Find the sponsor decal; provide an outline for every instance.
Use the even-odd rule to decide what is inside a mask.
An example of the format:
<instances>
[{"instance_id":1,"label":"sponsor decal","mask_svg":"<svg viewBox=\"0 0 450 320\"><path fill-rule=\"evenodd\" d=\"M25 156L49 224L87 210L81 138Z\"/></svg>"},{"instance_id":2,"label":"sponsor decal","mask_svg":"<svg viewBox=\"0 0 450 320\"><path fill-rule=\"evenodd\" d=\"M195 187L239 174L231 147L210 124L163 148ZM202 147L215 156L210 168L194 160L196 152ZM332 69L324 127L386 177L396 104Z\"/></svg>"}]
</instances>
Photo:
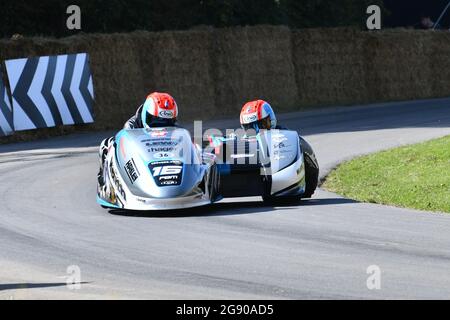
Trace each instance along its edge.
<instances>
[{"instance_id":1,"label":"sponsor decal","mask_svg":"<svg viewBox=\"0 0 450 320\"><path fill-rule=\"evenodd\" d=\"M286 144L283 142L278 142L280 143L275 143L273 146L273 152L274 160L278 160L286 158L280 154L286 154L291 153L293 152L291 144Z\"/></svg>"},{"instance_id":2,"label":"sponsor decal","mask_svg":"<svg viewBox=\"0 0 450 320\"><path fill-rule=\"evenodd\" d=\"M148 139L141 140L142 143L147 143L147 142L151 143L152 142L157 143L161 141L171 141L171 138L157 137L156 138ZM157 129L152 129L155 130Z\"/></svg>"},{"instance_id":3,"label":"sponsor decal","mask_svg":"<svg viewBox=\"0 0 450 320\"><path fill-rule=\"evenodd\" d=\"M110 168L110 175L116 189L118 191L125 201L126 201L126 194L118 178L118 176L115 170L111 165Z\"/></svg>"},{"instance_id":4,"label":"sponsor decal","mask_svg":"<svg viewBox=\"0 0 450 320\"><path fill-rule=\"evenodd\" d=\"M278 142L280 143L276 143L272 146L275 148L281 149L283 148L287 148L291 146L292 145L287 145L283 142Z\"/></svg>"},{"instance_id":5,"label":"sponsor decal","mask_svg":"<svg viewBox=\"0 0 450 320\"><path fill-rule=\"evenodd\" d=\"M159 186L163 186L180 185L182 176L183 167L181 161L171 160L167 160L165 161L161 161L153 162L149 164L149 168L151 171L157 185Z\"/></svg>"},{"instance_id":6,"label":"sponsor decal","mask_svg":"<svg viewBox=\"0 0 450 320\"><path fill-rule=\"evenodd\" d=\"M273 154L274 156L282 154L287 154L292 152L294 151L287 149L289 150L284 149L281 149L273 151Z\"/></svg>"},{"instance_id":7,"label":"sponsor decal","mask_svg":"<svg viewBox=\"0 0 450 320\"><path fill-rule=\"evenodd\" d=\"M170 152L174 150L174 147L151 147L149 150L149 152Z\"/></svg>"},{"instance_id":8,"label":"sponsor decal","mask_svg":"<svg viewBox=\"0 0 450 320\"><path fill-rule=\"evenodd\" d=\"M160 116L158 117L164 118L168 118L170 119L174 117L174 113L172 111L168 110L163 110L159 111L158 115Z\"/></svg>"},{"instance_id":9,"label":"sponsor decal","mask_svg":"<svg viewBox=\"0 0 450 320\"><path fill-rule=\"evenodd\" d=\"M137 169L133 158L125 164L124 168L132 184L138 179L140 174L139 173Z\"/></svg>"},{"instance_id":10,"label":"sponsor decal","mask_svg":"<svg viewBox=\"0 0 450 320\"><path fill-rule=\"evenodd\" d=\"M243 115L243 119L244 123L248 123L253 122L258 120L257 114L255 113L247 115Z\"/></svg>"},{"instance_id":11,"label":"sponsor decal","mask_svg":"<svg viewBox=\"0 0 450 320\"><path fill-rule=\"evenodd\" d=\"M274 144L274 148L284 148L285 146L286 145L282 142L278 143L276 143Z\"/></svg>"},{"instance_id":12,"label":"sponsor decal","mask_svg":"<svg viewBox=\"0 0 450 320\"><path fill-rule=\"evenodd\" d=\"M278 136L272 136L272 141L275 143L280 143L288 140L289 139L284 136L276 135Z\"/></svg>"},{"instance_id":13,"label":"sponsor decal","mask_svg":"<svg viewBox=\"0 0 450 320\"><path fill-rule=\"evenodd\" d=\"M161 140L163 141L157 140L155 141L146 142L145 145L146 147L150 147L159 146L157 147L166 146L176 146L180 143L176 141L166 140L168 141Z\"/></svg>"},{"instance_id":14,"label":"sponsor decal","mask_svg":"<svg viewBox=\"0 0 450 320\"><path fill-rule=\"evenodd\" d=\"M278 161L282 159L286 159L285 158L284 156L275 156L274 159L276 161Z\"/></svg>"},{"instance_id":15,"label":"sponsor decal","mask_svg":"<svg viewBox=\"0 0 450 320\"><path fill-rule=\"evenodd\" d=\"M153 129L150 134L153 137L165 137L168 133L166 129L162 128L160 129Z\"/></svg>"}]
</instances>

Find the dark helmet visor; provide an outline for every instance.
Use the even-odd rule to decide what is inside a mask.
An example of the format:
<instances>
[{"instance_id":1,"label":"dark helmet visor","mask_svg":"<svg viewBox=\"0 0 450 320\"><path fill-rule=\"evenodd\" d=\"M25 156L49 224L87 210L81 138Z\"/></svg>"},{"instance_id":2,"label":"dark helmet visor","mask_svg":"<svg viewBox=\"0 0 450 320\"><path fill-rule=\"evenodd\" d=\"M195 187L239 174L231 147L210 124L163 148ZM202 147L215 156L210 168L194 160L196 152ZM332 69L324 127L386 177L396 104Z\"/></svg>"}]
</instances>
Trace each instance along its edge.
<instances>
[{"instance_id":1,"label":"dark helmet visor","mask_svg":"<svg viewBox=\"0 0 450 320\"><path fill-rule=\"evenodd\" d=\"M271 128L270 117L266 117L266 118L247 124L242 124L243 129L245 130L254 129L257 133L262 129L269 129Z\"/></svg>"},{"instance_id":2,"label":"dark helmet visor","mask_svg":"<svg viewBox=\"0 0 450 320\"><path fill-rule=\"evenodd\" d=\"M170 119L163 118L159 117L156 117L148 113L147 112L146 119L146 124L150 127L160 127L171 126L175 125L176 121L176 118Z\"/></svg>"}]
</instances>

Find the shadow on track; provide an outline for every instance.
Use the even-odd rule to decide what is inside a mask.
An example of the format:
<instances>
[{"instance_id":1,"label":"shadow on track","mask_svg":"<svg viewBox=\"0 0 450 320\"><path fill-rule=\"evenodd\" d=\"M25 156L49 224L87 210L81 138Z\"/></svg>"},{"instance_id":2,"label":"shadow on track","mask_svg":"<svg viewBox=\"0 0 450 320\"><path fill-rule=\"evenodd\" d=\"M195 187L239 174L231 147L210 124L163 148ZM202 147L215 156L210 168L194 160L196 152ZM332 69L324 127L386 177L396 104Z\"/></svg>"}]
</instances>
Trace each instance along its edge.
<instances>
[{"instance_id":1,"label":"shadow on track","mask_svg":"<svg viewBox=\"0 0 450 320\"><path fill-rule=\"evenodd\" d=\"M138 217L147 218L181 218L201 216L227 216L251 214L261 214L269 212L273 212L278 209L289 210L296 210L300 206L336 205L342 204L357 203L356 201L343 198L323 198L313 199L293 200L278 200L275 202L269 204L261 201L248 201L224 202L220 202L210 205L201 207L171 210L145 211L140 211L113 209L109 209L108 212L113 215L120 216Z\"/></svg>"},{"instance_id":2,"label":"shadow on track","mask_svg":"<svg viewBox=\"0 0 450 320\"><path fill-rule=\"evenodd\" d=\"M302 204L306 206L330 205L349 204L354 203L358 203L358 201L350 199L342 198L327 198L319 199L311 198L313 199L302 200Z\"/></svg>"},{"instance_id":3,"label":"shadow on track","mask_svg":"<svg viewBox=\"0 0 450 320\"><path fill-rule=\"evenodd\" d=\"M56 287L60 287L65 286L68 284L66 283L61 282L59 283L18 283L0 284L0 291L9 290L26 289L41 288ZM79 283L75 283L78 284L87 284L90 282L81 282Z\"/></svg>"}]
</instances>

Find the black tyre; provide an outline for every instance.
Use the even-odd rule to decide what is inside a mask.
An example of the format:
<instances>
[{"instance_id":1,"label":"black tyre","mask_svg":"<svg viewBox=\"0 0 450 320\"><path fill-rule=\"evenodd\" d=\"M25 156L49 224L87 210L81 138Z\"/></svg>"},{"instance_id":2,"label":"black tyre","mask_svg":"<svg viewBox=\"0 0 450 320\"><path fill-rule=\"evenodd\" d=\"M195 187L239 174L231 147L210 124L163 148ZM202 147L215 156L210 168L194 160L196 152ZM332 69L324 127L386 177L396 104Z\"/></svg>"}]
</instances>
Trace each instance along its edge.
<instances>
[{"instance_id":1,"label":"black tyre","mask_svg":"<svg viewBox=\"0 0 450 320\"><path fill-rule=\"evenodd\" d=\"M308 154L304 153L305 172L305 176L306 184L305 192L302 196L302 198L310 198L314 193L317 187L318 183L319 170L314 161L310 158Z\"/></svg>"},{"instance_id":2,"label":"black tyre","mask_svg":"<svg viewBox=\"0 0 450 320\"><path fill-rule=\"evenodd\" d=\"M208 182L208 189L210 193L210 200L212 201L216 201L219 196L220 179L220 175L218 171L217 166L215 163L210 169L210 174Z\"/></svg>"}]
</instances>

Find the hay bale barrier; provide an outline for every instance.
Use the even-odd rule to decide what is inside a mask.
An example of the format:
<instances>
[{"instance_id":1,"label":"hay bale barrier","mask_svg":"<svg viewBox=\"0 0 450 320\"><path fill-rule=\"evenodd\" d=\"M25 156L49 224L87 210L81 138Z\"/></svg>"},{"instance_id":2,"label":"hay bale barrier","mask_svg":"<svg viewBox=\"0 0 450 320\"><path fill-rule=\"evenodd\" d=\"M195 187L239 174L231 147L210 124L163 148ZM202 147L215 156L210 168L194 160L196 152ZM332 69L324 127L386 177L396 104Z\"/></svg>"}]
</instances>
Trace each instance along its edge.
<instances>
[{"instance_id":1,"label":"hay bale barrier","mask_svg":"<svg viewBox=\"0 0 450 320\"><path fill-rule=\"evenodd\" d=\"M226 29L218 29L213 32L213 50L210 55L214 73L214 81L211 85L215 88L216 107L220 112L220 116L237 116L244 102L258 98L267 99L279 110L295 110L299 101L298 88L295 75L295 68L293 63L291 33L287 27L259 26L257 27L250 27Z\"/></svg>"},{"instance_id":2,"label":"hay bale barrier","mask_svg":"<svg viewBox=\"0 0 450 320\"><path fill-rule=\"evenodd\" d=\"M175 97L180 107L180 117L185 121L233 116L237 116L241 106L245 101L259 97L269 100L278 111L296 111L317 106L354 104L442 97L450 96L450 33L442 31L429 31L398 29L370 32L349 28L337 28L292 30L283 26L256 26L218 29L205 27L184 31L149 32L143 31L113 34L84 34L60 39L40 38L21 38L14 40L0 40L0 60L38 56L89 52L94 82L95 96L95 124L55 128L29 132L18 132L13 136L0 139L0 143L89 130L117 129L132 115L148 93L152 91L168 91Z\"/></svg>"}]
</instances>

